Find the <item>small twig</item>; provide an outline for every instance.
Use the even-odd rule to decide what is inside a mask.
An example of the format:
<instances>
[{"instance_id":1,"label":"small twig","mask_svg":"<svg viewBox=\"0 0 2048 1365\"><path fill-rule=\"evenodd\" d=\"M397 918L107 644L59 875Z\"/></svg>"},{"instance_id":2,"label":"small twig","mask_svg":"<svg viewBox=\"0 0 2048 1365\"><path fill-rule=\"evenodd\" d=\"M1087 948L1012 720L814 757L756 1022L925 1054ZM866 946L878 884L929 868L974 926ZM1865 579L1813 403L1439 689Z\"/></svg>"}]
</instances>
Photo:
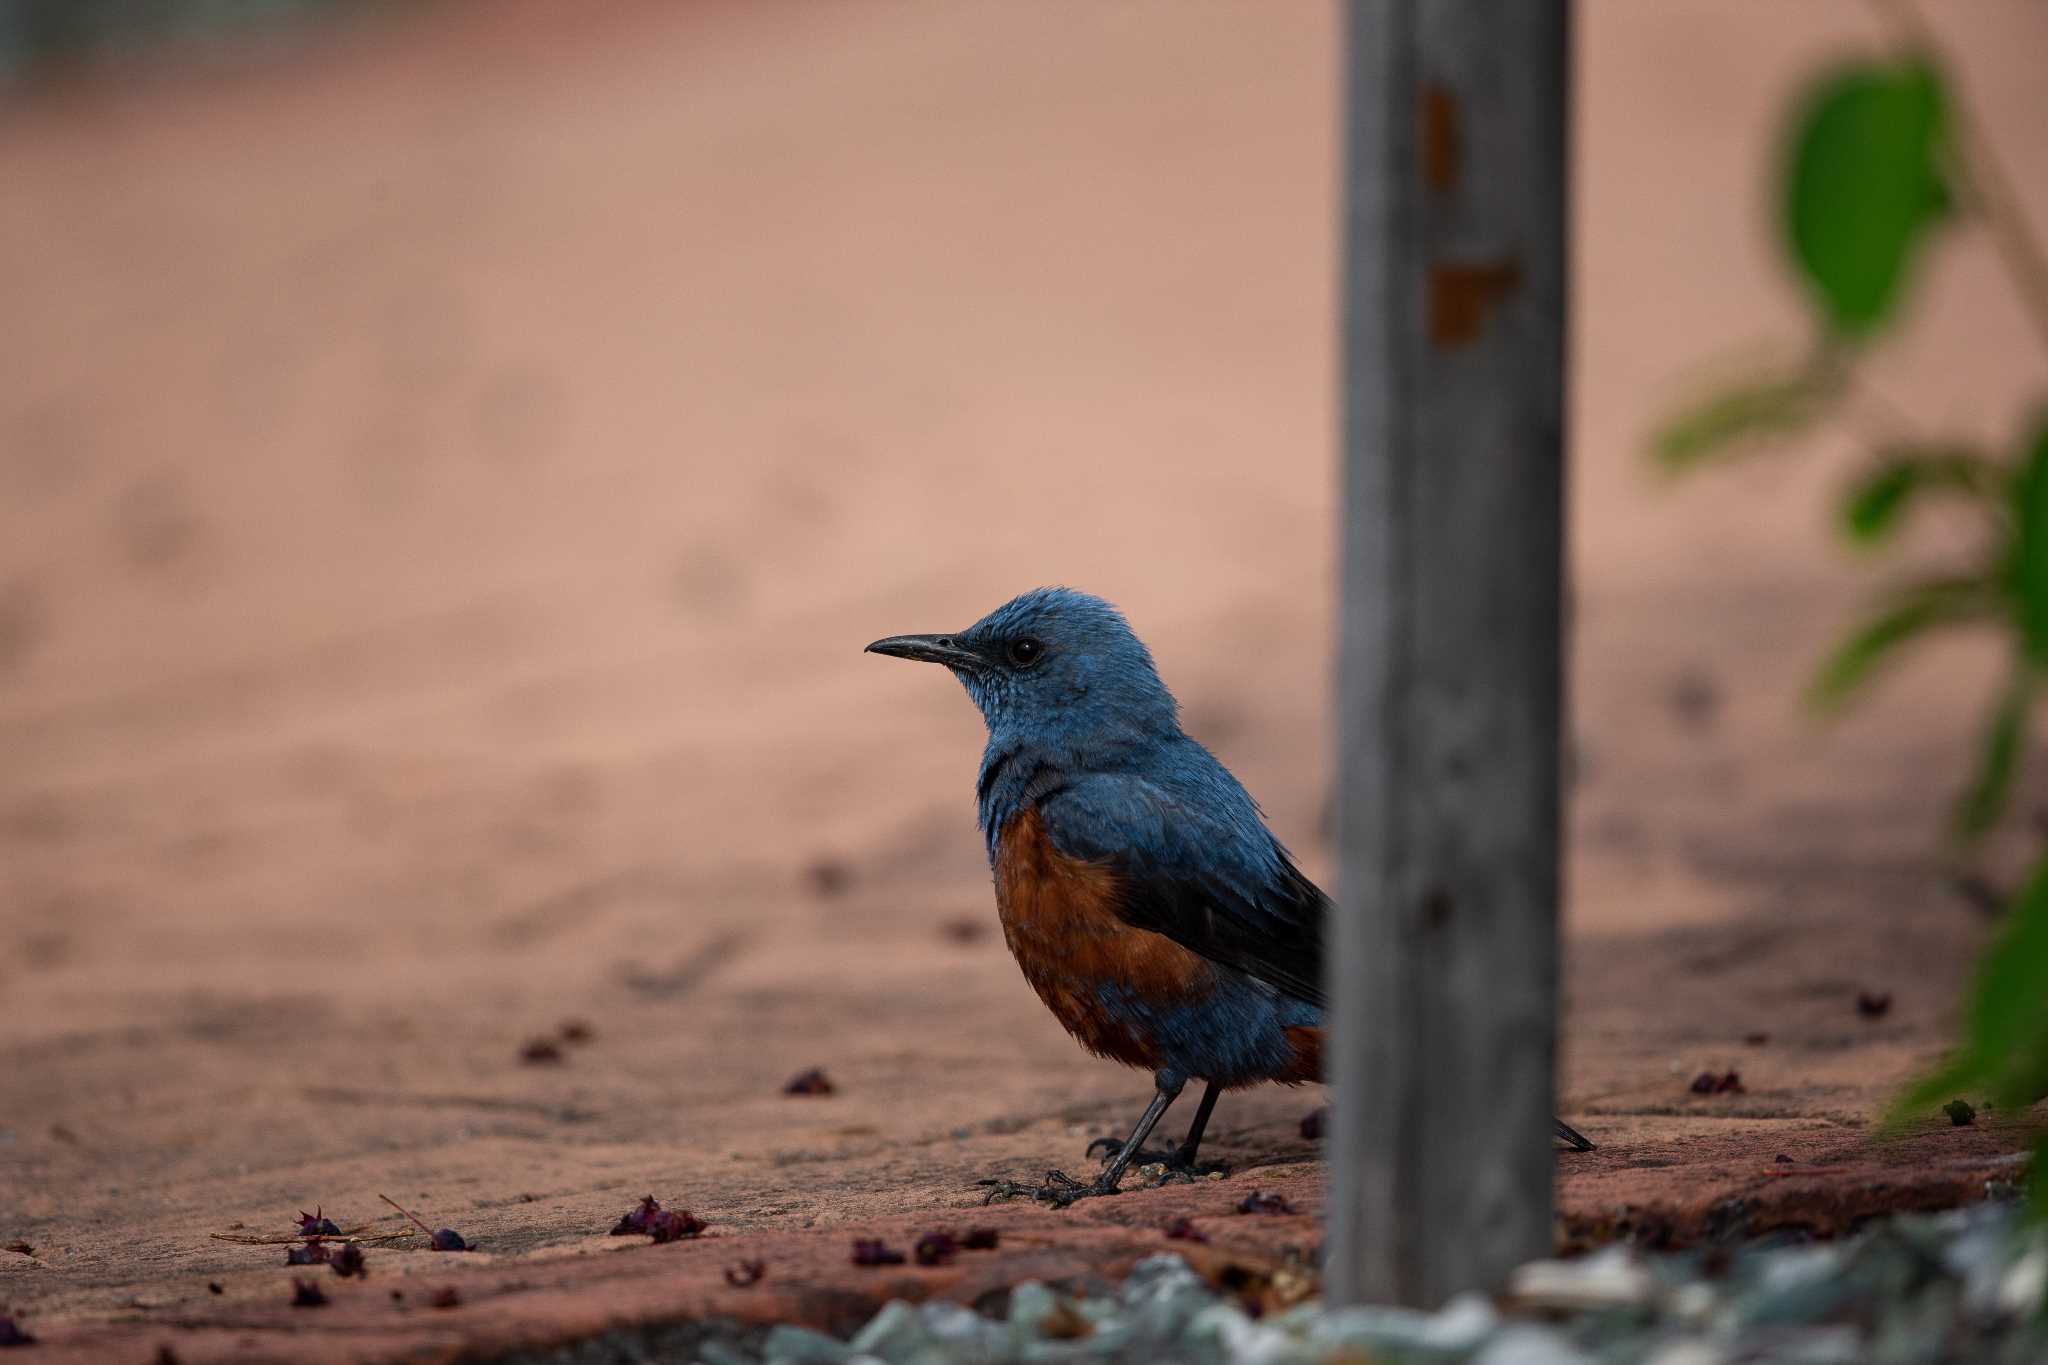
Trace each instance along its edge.
<instances>
[{"instance_id":1,"label":"small twig","mask_svg":"<svg viewBox=\"0 0 2048 1365\"><path fill-rule=\"evenodd\" d=\"M434 1232L412 1212L388 1197L380 1193L378 1197L404 1216L428 1236L430 1240L435 1236Z\"/></svg>"},{"instance_id":2,"label":"small twig","mask_svg":"<svg viewBox=\"0 0 2048 1365\"><path fill-rule=\"evenodd\" d=\"M361 1228L345 1229L341 1234L297 1235L253 1235L217 1232L209 1234L212 1239L243 1245L267 1246L306 1243L337 1243L349 1240L368 1242L379 1242L408 1239L415 1234L409 1229L403 1231L375 1233L369 1231L367 1225Z\"/></svg>"},{"instance_id":3,"label":"small twig","mask_svg":"<svg viewBox=\"0 0 2048 1365\"><path fill-rule=\"evenodd\" d=\"M1952 135L1961 187L1973 201L2014 279L2022 308L2044 345L2048 349L2048 260L2036 240L1992 146L1972 114L1960 86L1949 83ZM1938 68L1950 70L1934 31L1913 0L1870 0L1875 7Z\"/></svg>"}]
</instances>

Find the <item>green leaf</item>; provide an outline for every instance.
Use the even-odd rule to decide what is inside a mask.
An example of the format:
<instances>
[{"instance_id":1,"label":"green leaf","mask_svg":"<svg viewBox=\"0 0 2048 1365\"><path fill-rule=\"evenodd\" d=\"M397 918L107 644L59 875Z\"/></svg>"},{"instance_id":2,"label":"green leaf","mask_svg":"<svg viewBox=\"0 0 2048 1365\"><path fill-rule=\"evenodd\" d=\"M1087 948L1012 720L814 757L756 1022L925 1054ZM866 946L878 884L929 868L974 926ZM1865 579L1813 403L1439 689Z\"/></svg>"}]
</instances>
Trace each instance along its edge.
<instances>
[{"instance_id":1,"label":"green leaf","mask_svg":"<svg viewBox=\"0 0 2048 1365\"><path fill-rule=\"evenodd\" d=\"M1682 472L1712 456L1746 450L1765 440L1795 437L1825 416L1842 387L1838 368L1822 359L1790 371L1770 373L1731 385L1668 418L1652 438L1652 452L1658 463L1675 472Z\"/></svg>"},{"instance_id":2,"label":"green leaf","mask_svg":"<svg viewBox=\"0 0 2048 1365\"><path fill-rule=\"evenodd\" d=\"M1993 711L1983 737L1977 770L1957 803L1954 818L1955 832L1965 840L1976 839L1995 825L2004 812L2021 755L2032 692L2030 680L2022 673L2009 684ZM2048 989L2048 979L2044 979L2044 989Z\"/></svg>"},{"instance_id":3,"label":"green leaf","mask_svg":"<svg viewBox=\"0 0 2048 1365\"><path fill-rule=\"evenodd\" d=\"M1968 1003L1964 1038L1955 1053L1902 1097L1893 1117L1907 1117L1957 1092L1981 1093L2001 1110L2023 1110L2048 1094L2048 858L2037 864L2028 887L2015 904L1999 934L1981 959Z\"/></svg>"},{"instance_id":4,"label":"green leaf","mask_svg":"<svg viewBox=\"0 0 2048 1365\"><path fill-rule=\"evenodd\" d=\"M1861 544L1875 544L1890 535L1903 521L1905 512L1921 493L1942 491L1989 500L2005 497L2005 473L1997 463L1967 448L1901 448L1884 452L1875 464L1852 483L1841 507L1842 522L1851 540Z\"/></svg>"},{"instance_id":5,"label":"green leaf","mask_svg":"<svg viewBox=\"0 0 2048 1365\"><path fill-rule=\"evenodd\" d=\"M1877 611L1841 641L1824 662L1808 690L1809 704L1825 712L1839 708L1898 648L1932 627L1985 619L1991 616L1995 599L1990 584L1978 576L1955 579L1933 580L1897 590Z\"/></svg>"},{"instance_id":6,"label":"green leaf","mask_svg":"<svg viewBox=\"0 0 2048 1365\"><path fill-rule=\"evenodd\" d=\"M2048 664L2048 423L2044 423L2037 433L2013 484L2016 532L2011 587L2015 595L2025 657L2037 665Z\"/></svg>"},{"instance_id":7,"label":"green leaf","mask_svg":"<svg viewBox=\"0 0 2048 1365\"><path fill-rule=\"evenodd\" d=\"M1841 335L1866 335L1892 313L1908 263L1931 227L1946 215L1949 198L1939 170L1945 139L1945 97L1937 71L1922 60L1857 65L1825 79L1809 92L1795 124L1784 188L1785 225L1794 258L1815 290L1828 321Z\"/></svg>"}]
</instances>

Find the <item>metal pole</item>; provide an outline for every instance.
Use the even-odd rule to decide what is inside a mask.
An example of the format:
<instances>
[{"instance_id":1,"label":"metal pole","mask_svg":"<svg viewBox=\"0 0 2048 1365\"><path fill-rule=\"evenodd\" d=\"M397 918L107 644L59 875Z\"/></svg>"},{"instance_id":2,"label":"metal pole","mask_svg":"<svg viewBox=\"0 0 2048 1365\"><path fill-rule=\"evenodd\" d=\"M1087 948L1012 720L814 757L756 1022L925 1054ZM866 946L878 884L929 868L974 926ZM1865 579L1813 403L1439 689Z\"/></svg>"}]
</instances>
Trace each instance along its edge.
<instances>
[{"instance_id":1,"label":"metal pole","mask_svg":"<svg viewBox=\"0 0 2048 1365\"><path fill-rule=\"evenodd\" d=\"M1437 1304L1459 1290L1496 1288L1512 1266L1551 1248L1561 705L1562 448L1566 227L1567 0L1349 0L1343 322L1343 593L1339 667L1339 904L1330 953L1333 1113L1326 1291L1331 1300Z\"/></svg>"}]
</instances>

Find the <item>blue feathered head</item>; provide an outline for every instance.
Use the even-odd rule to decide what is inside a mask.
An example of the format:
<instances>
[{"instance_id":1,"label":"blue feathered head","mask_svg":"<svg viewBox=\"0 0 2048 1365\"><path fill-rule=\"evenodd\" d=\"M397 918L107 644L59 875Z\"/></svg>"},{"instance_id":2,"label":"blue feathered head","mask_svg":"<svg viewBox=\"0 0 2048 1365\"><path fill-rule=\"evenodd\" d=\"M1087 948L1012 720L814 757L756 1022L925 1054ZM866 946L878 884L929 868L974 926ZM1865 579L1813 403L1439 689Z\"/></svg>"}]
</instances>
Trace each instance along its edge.
<instances>
[{"instance_id":1,"label":"blue feathered head","mask_svg":"<svg viewBox=\"0 0 2048 1365\"><path fill-rule=\"evenodd\" d=\"M949 634L894 636L869 644L869 652L944 664L959 678L982 713L993 738L1015 739L1078 752L1103 746L1126 746L1179 733L1177 704L1157 673L1151 655L1116 608L1099 597L1064 587L1046 587L1019 595L963 630Z\"/></svg>"}]
</instances>

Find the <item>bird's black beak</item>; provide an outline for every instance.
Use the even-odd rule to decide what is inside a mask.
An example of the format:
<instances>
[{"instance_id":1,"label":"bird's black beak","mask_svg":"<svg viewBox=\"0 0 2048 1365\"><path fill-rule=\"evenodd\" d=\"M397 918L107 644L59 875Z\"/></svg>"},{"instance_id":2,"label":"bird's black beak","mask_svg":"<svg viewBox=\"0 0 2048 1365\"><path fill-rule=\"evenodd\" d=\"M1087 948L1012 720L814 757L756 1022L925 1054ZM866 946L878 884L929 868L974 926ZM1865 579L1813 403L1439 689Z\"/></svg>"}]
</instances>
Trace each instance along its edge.
<instances>
[{"instance_id":1,"label":"bird's black beak","mask_svg":"<svg viewBox=\"0 0 2048 1365\"><path fill-rule=\"evenodd\" d=\"M945 635L900 635L877 640L867 646L864 651L917 661L940 663L952 668L978 670L985 665L981 656L960 644L956 637Z\"/></svg>"}]
</instances>

